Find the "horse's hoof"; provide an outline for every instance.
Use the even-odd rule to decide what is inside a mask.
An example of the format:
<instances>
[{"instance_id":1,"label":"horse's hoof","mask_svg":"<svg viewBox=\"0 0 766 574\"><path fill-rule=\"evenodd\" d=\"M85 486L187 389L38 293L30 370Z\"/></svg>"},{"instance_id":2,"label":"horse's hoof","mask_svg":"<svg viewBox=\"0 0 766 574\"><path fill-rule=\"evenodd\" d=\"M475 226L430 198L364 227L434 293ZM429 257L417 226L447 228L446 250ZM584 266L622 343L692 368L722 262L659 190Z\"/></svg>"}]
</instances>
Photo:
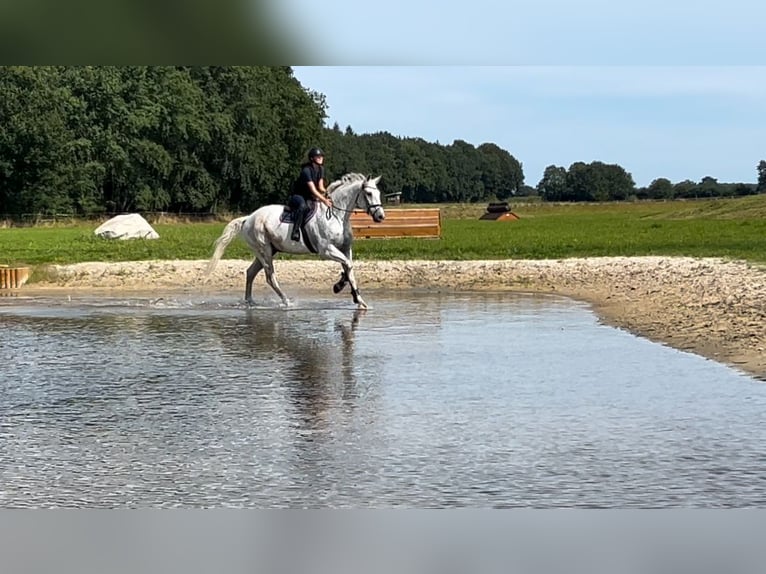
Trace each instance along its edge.
<instances>
[{"instance_id":1,"label":"horse's hoof","mask_svg":"<svg viewBox=\"0 0 766 574\"><path fill-rule=\"evenodd\" d=\"M345 285L341 285L336 283L336 284L333 285L333 290L334 294L336 294L340 293L343 289Z\"/></svg>"},{"instance_id":2,"label":"horse's hoof","mask_svg":"<svg viewBox=\"0 0 766 574\"><path fill-rule=\"evenodd\" d=\"M254 307L256 306L256 302L251 298L247 298L244 302L249 307Z\"/></svg>"},{"instance_id":3,"label":"horse's hoof","mask_svg":"<svg viewBox=\"0 0 766 574\"><path fill-rule=\"evenodd\" d=\"M368 309L368 305L363 301L359 301L358 304L358 309L362 310L366 310Z\"/></svg>"}]
</instances>

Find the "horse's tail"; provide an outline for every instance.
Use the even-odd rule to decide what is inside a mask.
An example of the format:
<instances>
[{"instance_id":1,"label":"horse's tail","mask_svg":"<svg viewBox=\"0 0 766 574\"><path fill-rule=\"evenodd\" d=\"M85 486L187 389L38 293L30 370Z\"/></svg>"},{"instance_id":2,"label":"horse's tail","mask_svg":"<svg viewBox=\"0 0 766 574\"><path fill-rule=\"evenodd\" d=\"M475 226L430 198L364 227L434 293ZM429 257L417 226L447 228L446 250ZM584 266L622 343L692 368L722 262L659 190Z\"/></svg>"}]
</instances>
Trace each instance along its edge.
<instances>
[{"instance_id":1,"label":"horse's tail","mask_svg":"<svg viewBox=\"0 0 766 574\"><path fill-rule=\"evenodd\" d=\"M223 255L226 248L229 244L241 231L248 216L242 216L231 221L227 224L219 238L214 243L215 249L212 257L208 264L205 276L209 276L214 270Z\"/></svg>"}]
</instances>

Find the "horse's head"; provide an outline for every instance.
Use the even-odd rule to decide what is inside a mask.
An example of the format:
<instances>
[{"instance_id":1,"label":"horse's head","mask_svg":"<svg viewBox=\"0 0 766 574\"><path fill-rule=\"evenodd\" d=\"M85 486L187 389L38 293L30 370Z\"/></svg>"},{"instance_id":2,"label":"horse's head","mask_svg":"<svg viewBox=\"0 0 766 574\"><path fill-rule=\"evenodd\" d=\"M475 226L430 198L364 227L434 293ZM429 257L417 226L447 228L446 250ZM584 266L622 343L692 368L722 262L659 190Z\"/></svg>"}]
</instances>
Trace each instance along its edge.
<instances>
[{"instance_id":1,"label":"horse's head","mask_svg":"<svg viewBox=\"0 0 766 574\"><path fill-rule=\"evenodd\" d=\"M381 195L377 185L381 178L381 176L374 178L367 176L362 183L361 190L357 197L356 207L364 210L372 217L375 222L380 222L385 219L385 212L382 206Z\"/></svg>"}]
</instances>

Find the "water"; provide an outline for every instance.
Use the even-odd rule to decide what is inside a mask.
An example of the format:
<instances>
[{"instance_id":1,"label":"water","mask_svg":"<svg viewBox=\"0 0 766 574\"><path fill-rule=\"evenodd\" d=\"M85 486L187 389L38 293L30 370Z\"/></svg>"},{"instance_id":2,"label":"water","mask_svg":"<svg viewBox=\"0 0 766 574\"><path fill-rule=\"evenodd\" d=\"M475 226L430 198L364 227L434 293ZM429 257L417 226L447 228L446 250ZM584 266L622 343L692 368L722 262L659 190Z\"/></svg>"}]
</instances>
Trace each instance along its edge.
<instances>
[{"instance_id":1,"label":"water","mask_svg":"<svg viewBox=\"0 0 766 574\"><path fill-rule=\"evenodd\" d=\"M345 298L298 296L293 309L283 310L269 299L247 310L232 293L162 297L0 298L0 505L4 507L220 507L752 507L766 504L766 432L762 424L766 395L765 384L722 365L601 325L587 306L564 298L515 294L368 294L372 309L358 314Z\"/></svg>"}]
</instances>

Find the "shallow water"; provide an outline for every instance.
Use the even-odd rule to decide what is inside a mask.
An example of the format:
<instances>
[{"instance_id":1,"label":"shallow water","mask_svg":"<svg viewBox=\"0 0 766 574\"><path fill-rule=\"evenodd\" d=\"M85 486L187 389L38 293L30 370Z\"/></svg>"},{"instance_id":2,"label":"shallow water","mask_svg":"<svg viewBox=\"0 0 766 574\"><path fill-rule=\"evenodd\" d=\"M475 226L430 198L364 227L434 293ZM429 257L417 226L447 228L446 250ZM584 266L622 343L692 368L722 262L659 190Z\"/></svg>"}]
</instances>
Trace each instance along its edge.
<instances>
[{"instance_id":1,"label":"shallow water","mask_svg":"<svg viewBox=\"0 0 766 574\"><path fill-rule=\"evenodd\" d=\"M766 501L766 433L762 424L766 395L765 384L723 365L601 325L586 305L563 298L520 294L365 294L372 309L356 313L346 298L299 295L287 311L268 298L253 309L244 308L231 293L153 297L0 298L0 505L7 507L243 506L264 507L571 507L762 506Z\"/></svg>"}]
</instances>

